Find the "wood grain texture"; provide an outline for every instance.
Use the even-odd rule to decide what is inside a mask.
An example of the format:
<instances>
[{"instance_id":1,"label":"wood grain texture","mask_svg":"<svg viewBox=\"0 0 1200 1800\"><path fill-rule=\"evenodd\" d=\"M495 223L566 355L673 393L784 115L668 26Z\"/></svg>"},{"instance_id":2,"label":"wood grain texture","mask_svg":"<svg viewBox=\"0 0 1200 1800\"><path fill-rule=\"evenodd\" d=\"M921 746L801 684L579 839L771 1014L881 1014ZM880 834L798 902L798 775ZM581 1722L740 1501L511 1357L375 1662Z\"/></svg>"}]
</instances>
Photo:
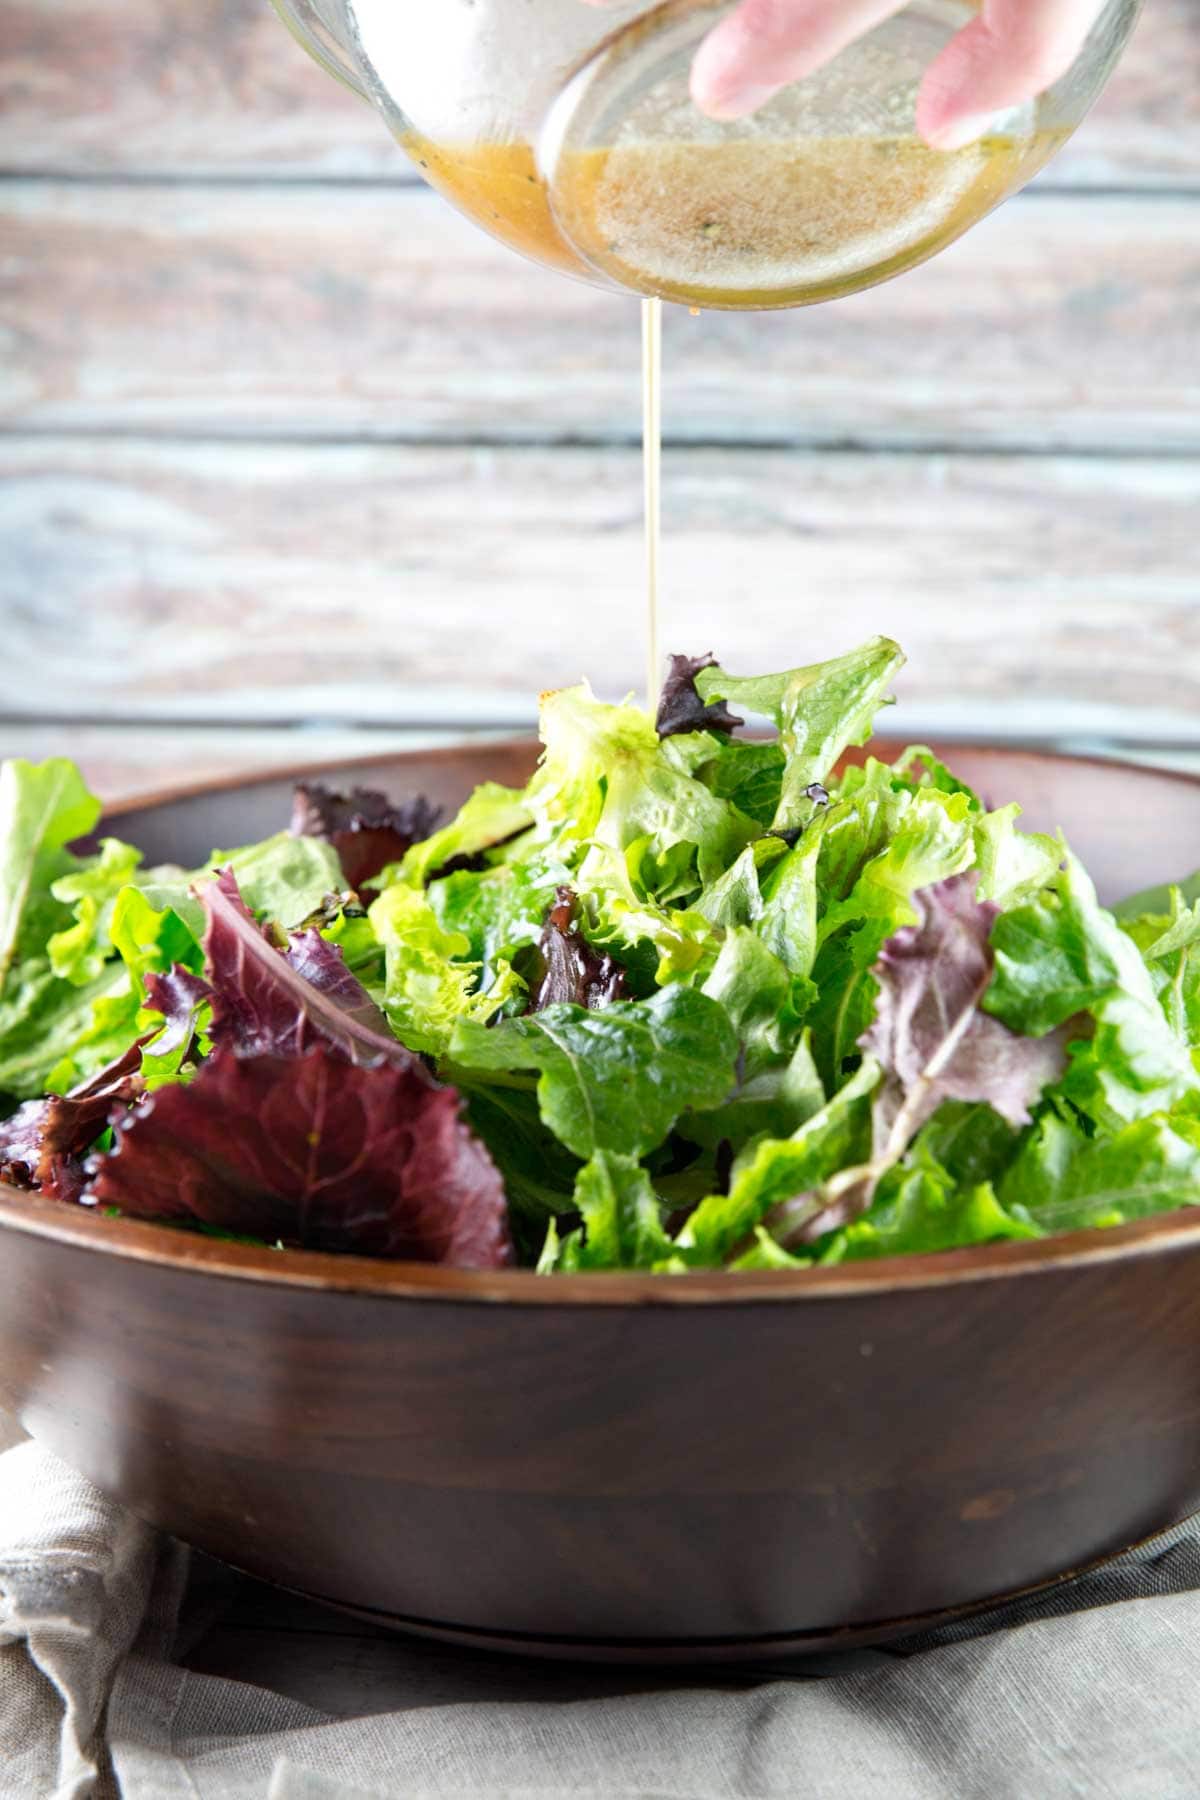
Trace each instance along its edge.
<instances>
[{"instance_id":1,"label":"wood grain texture","mask_svg":"<svg viewBox=\"0 0 1200 1800\"><path fill-rule=\"evenodd\" d=\"M263 0L164 0L157 6L131 6L124 0L0 0L0 168L31 170L203 173L407 179L407 169L371 110L319 71L288 38ZM1200 90L1200 18L1192 0L1152 0L1119 72L1082 133L1045 180L1096 185L1194 185L1200 178L1197 107Z\"/></svg>"},{"instance_id":2,"label":"wood grain texture","mask_svg":"<svg viewBox=\"0 0 1200 1800\"><path fill-rule=\"evenodd\" d=\"M0 188L2 315L9 352L0 368L0 418L9 428L249 435L464 437L515 440L634 438L639 427L637 307L533 268L471 227L429 192L93 187L22 182ZM797 314L669 316L666 337L665 429L672 440L940 444L1193 451L1200 445L1200 206L1183 199L1044 196L1019 198L926 268L860 297Z\"/></svg>"},{"instance_id":3,"label":"wood grain texture","mask_svg":"<svg viewBox=\"0 0 1200 1800\"><path fill-rule=\"evenodd\" d=\"M602 693L638 686L642 628L640 459L634 450L189 445L49 439L0 443L0 603L6 618L4 712L8 718L207 723L528 724L536 690L590 675ZM1122 724L1154 742L1193 742L1200 701L1200 604L1194 567L1200 462L1141 459L874 455L678 449L665 461L664 645L717 650L733 668L771 668L811 659L886 629L910 651L902 729L1100 736Z\"/></svg>"}]
</instances>

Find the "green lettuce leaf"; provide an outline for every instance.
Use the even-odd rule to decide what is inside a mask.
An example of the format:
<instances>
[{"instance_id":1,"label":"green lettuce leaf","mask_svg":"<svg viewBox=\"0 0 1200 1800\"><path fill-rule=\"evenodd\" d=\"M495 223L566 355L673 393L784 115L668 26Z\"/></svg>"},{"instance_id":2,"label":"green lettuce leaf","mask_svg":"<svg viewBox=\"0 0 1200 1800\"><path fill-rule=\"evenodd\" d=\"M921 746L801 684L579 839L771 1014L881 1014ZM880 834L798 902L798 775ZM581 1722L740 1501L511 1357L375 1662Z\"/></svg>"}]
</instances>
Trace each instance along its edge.
<instances>
[{"instance_id":1,"label":"green lettuce leaf","mask_svg":"<svg viewBox=\"0 0 1200 1800\"><path fill-rule=\"evenodd\" d=\"M639 873L655 866L667 876L643 888L647 898L663 901L678 897L681 862L671 854L686 845L695 870L694 889L718 877L757 831L756 824L704 785L695 772L710 757L716 739L705 733L660 740L650 716L630 705L614 706L597 701L586 684L542 696L541 731L545 748L541 764L525 795L543 837L554 836L560 845L589 845L623 854L637 845ZM575 885L586 896L592 876L610 865L584 856Z\"/></svg>"},{"instance_id":2,"label":"green lettuce leaf","mask_svg":"<svg viewBox=\"0 0 1200 1800\"><path fill-rule=\"evenodd\" d=\"M970 794L904 786L885 765L873 761L812 821L788 856L775 864L763 884L764 903L756 926L766 942L796 974L811 974L823 994L832 984L840 995L846 974L865 973L892 932L914 921L913 894L970 868L975 858L975 812ZM828 952L830 941L849 928L854 932L853 953Z\"/></svg>"},{"instance_id":3,"label":"green lettuce leaf","mask_svg":"<svg viewBox=\"0 0 1200 1800\"><path fill-rule=\"evenodd\" d=\"M232 866L244 902L256 913L287 930L298 928L331 895L340 894L345 884L336 847L328 840L294 836L285 830L257 844L225 852L214 852L203 871L197 871L192 881Z\"/></svg>"},{"instance_id":4,"label":"green lettuce leaf","mask_svg":"<svg viewBox=\"0 0 1200 1800\"><path fill-rule=\"evenodd\" d=\"M100 816L100 804L90 793L76 767L60 757L36 766L20 758L0 765L0 998L4 997L8 978L21 957L44 952L50 936L67 922L67 908L52 895L53 882L80 866L66 846L90 832Z\"/></svg>"},{"instance_id":5,"label":"green lettuce leaf","mask_svg":"<svg viewBox=\"0 0 1200 1800\"><path fill-rule=\"evenodd\" d=\"M524 988L510 964L500 961L493 970L490 987L480 989L481 964L470 959L470 941L465 932L445 931L421 889L396 882L382 891L369 910L369 920L385 954L384 1011L395 1033L408 1048L437 1056L443 1055L459 1020L488 1020Z\"/></svg>"},{"instance_id":6,"label":"green lettuce leaf","mask_svg":"<svg viewBox=\"0 0 1200 1800\"><path fill-rule=\"evenodd\" d=\"M701 670L696 677L696 689L707 704L722 698L775 720L786 762L774 825L781 830L804 824L811 813L811 799L806 791L814 784L824 782L847 747L865 743L873 728L875 716L886 700L888 686L905 661L899 647L887 638L876 638L849 654L773 676L736 678L717 666Z\"/></svg>"},{"instance_id":7,"label":"green lettuce leaf","mask_svg":"<svg viewBox=\"0 0 1200 1800\"><path fill-rule=\"evenodd\" d=\"M97 980L112 953L111 922L118 895L135 877L142 855L135 847L111 838L103 840L98 854L52 884L53 897L74 909L74 923L49 938L48 950L53 973L79 987Z\"/></svg>"},{"instance_id":8,"label":"green lettuce leaf","mask_svg":"<svg viewBox=\"0 0 1200 1800\"><path fill-rule=\"evenodd\" d=\"M814 1257L790 1253L777 1243L762 1226L755 1228L751 1246L728 1264L729 1269L736 1272L756 1270L794 1270L813 1266Z\"/></svg>"},{"instance_id":9,"label":"green lettuce leaf","mask_svg":"<svg viewBox=\"0 0 1200 1800\"><path fill-rule=\"evenodd\" d=\"M823 946L813 973L817 996L805 1020L811 1032L815 1061L826 1091L836 1091L860 1059L859 1043L874 1017L878 986L871 971L875 958L875 946L872 938L859 939L856 933L843 933Z\"/></svg>"},{"instance_id":10,"label":"green lettuce leaf","mask_svg":"<svg viewBox=\"0 0 1200 1800\"><path fill-rule=\"evenodd\" d=\"M976 1103L952 1100L943 1102L933 1117L923 1128L917 1140L924 1157L944 1172L954 1187L976 1187L986 1183L997 1184L1015 1157L1023 1140L1023 1133L1010 1124L986 1102Z\"/></svg>"},{"instance_id":11,"label":"green lettuce leaf","mask_svg":"<svg viewBox=\"0 0 1200 1800\"><path fill-rule=\"evenodd\" d=\"M1054 880L1063 860L1062 844L1048 836L1020 832L1015 824L1022 810L1016 803L978 816L974 823L975 862L979 872L979 896L1008 909L1029 899Z\"/></svg>"},{"instance_id":12,"label":"green lettuce leaf","mask_svg":"<svg viewBox=\"0 0 1200 1800\"><path fill-rule=\"evenodd\" d=\"M823 839L822 822L814 825L781 860L775 862L764 884L755 927L768 949L795 977L807 981L813 969L819 943L817 870Z\"/></svg>"},{"instance_id":13,"label":"green lettuce leaf","mask_svg":"<svg viewBox=\"0 0 1200 1800\"><path fill-rule=\"evenodd\" d=\"M672 1246L662 1226L660 1206L648 1173L636 1159L600 1150L579 1171L574 1202L583 1222L581 1227L558 1242L557 1231L539 1266L545 1271L651 1269L672 1257Z\"/></svg>"},{"instance_id":14,"label":"green lettuce leaf","mask_svg":"<svg viewBox=\"0 0 1200 1800\"><path fill-rule=\"evenodd\" d=\"M974 839L970 802L966 795L946 795L932 789L910 796L897 795L893 834L885 847L865 862L846 898L828 907L820 921L820 935L823 942L848 924L872 926L862 939L862 954L871 943L874 953L895 930L916 921L912 895L966 871L974 862Z\"/></svg>"},{"instance_id":15,"label":"green lettuce leaf","mask_svg":"<svg viewBox=\"0 0 1200 1800\"><path fill-rule=\"evenodd\" d=\"M1122 921L1135 919L1145 916L1167 916L1171 913L1172 893L1178 892L1184 905L1191 907L1200 902L1200 870L1179 883L1165 883L1134 893L1122 901L1113 909L1116 917Z\"/></svg>"},{"instance_id":16,"label":"green lettuce leaf","mask_svg":"<svg viewBox=\"0 0 1200 1800\"><path fill-rule=\"evenodd\" d=\"M10 979L0 985L0 1090L17 1097L70 1090L120 1056L150 1025L141 1008L146 973L165 973L174 961L196 971L202 966L203 909L191 890L194 882L231 863L240 874L250 905L286 929L297 926L341 886L341 867L332 844L283 833L240 850L215 853L203 870L140 869L140 853L115 839L105 840L96 856L78 859L63 848L63 840L94 824L98 809L75 770L71 781L52 764L53 781L21 764L7 764L0 785L24 782L35 794L59 793L61 815L46 837L40 880L26 884L35 901Z\"/></svg>"},{"instance_id":17,"label":"green lettuce leaf","mask_svg":"<svg viewBox=\"0 0 1200 1800\"><path fill-rule=\"evenodd\" d=\"M1117 1224L1200 1203L1200 1133L1194 1120L1159 1115L1143 1118L1107 1138L1089 1138L1076 1123L1051 1111L1041 1120L1001 1183L1000 1199L1015 1214L1047 1234Z\"/></svg>"},{"instance_id":18,"label":"green lettuce leaf","mask_svg":"<svg viewBox=\"0 0 1200 1800\"><path fill-rule=\"evenodd\" d=\"M1032 1221L1014 1215L1000 1202L990 1182L960 1188L935 1164L927 1163L894 1172L894 1178L882 1188L870 1212L848 1226L822 1247L820 1260L824 1263L871 1259L904 1254L929 1253L1013 1239L1031 1239L1044 1234Z\"/></svg>"},{"instance_id":19,"label":"green lettuce leaf","mask_svg":"<svg viewBox=\"0 0 1200 1800\"><path fill-rule=\"evenodd\" d=\"M127 973L126 987L110 1002L112 1027L130 1040L160 1028L162 1016L145 1002L145 981L150 974L166 975L177 966L199 976L204 968L203 949L190 928L171 907L156 909L142 890L129 885L120 891L113 905L110 927L111 941ZM165 1054L153 1040L142 1051L142 1073L150 1089L190 1077L193 1068L187 1058L189 1047L186 1039Z\"/></svg>"},{"instance_id":20,"label":"green lettuce leaf","mask_svg":"<svg viewBox=\"0 0 1200 1800\"><path fill-rule=\"evenodd\" d=\"M781 837L766 835L746 846L725 872L705 888L694 910L706 919L717 926L744 926L753 924L763 916L765 905L763 890L764 875L787 854L787 845Z\"/></svg>"},{"instance_id":21,"label":"green lettuce leaf","mask_svg":"<svg viewBox=\"0 0 1200 1800\"><path fill-rule=\"evenodd\" d=\"M558 886L567 884L567 870L552 860L533 858L484 870L462 870L430 883L426 891L429 904L445 932L461 935L467 942L467 956L480 967L480 985L486 989L492 984L502 963L510 963L519 952L538 942Z\"/></svg>"},{"instance_id":22,"label":"green lettuce leaf","mask_svg":"<svg viewBox=\"0 0 1200 1800\"><path fill-rule=\"evenodd\" d=\"M734 1161L728 1193L706 1196L677 1234L676 1248L693 1266L718 1267L749 1250L756 1228L768 1220L773 1209L814 1188L841 1169L861 1161L869 1151L871 1129L871 1097L879 1082L879 1067L868 1059L846 1085L789 1138L753 1140Z\"/></svg>"},{"instance_id":23,"label":"green lettuce leaf","mask_svg":"<svg viewBox=\"0 0 1200 1800\"><path fill-rule=\"evenodd\" d=\"M1092 1036L1081 1027L1063 1091L1102 1129L1110 1130L1170 1108L1176 1099L1197 1088L1197 1077L1188 1050L1171 1029L1160 1005L1148 969L1131 937L1097 901L1094 886L1076 859L1068 855L1051 888L998 918L991 934L996 970L984 1007L1015 1031L1035 1038L1088 1014Z\"/></svg>"},{"instance_id":24,"label":"green lettuce leaf","mask_svg":"<svg viewBox=\"0 0 1200 1800\"><path fill-rule=\"evenodd\" d=\"M55 896L55 884L90 866L68 850L69 843L93 830L101 809L72 763L58 758L36 766L18 758L0 766L0 1091L18 1100L68 1088L98 1072L127 1045L117 1041L105 1006L124 986L124 972L90 964L88 946L62 954L73 980L55 972L50 944L73 924L70 903Z\"/></svg>"},{"instance_id":25,"label":"green lettuce leaf","mask_svg":"<svg viewBox=\"0 0 1200 1800\"><path fill-rule=\"evenodd\" d=\"M418 886L424 885L446 864L461 858L471 860L507 843L532 825L532 816L521 792L495 783L484 783L475 790L453 820L407 852L401 863L383 871L376 879L376 886L385 887L394 880Z\"/></svg>"},{"instance_id":26,"label":"green lettuce leaf","mask_svg":"<svg viewBox=\"0 0 1200 1800\"><path fill-rule=\"evenodd\" d=\"M859 1040L872 1022L878 989L871 971L886 939L917 918L913 895L972 866L976 825L980 817L968 792L902 784L890 768L870 758L791 852L797 869L805 870L807 893L795 880L774 939L768 925L759 925L769 943L815 940L811 976L817 994L805 1022L811 1027L817 1064L828 1089L836 1088L857 1058Z\"/></svg>"},{"instance_id":27,"label":"green lettuce leaf","mask_svg":"<svg viewBox=\"0 0 1200 1800\"><path fill-rule=\"evenodd\" d=\"M24 958L6 985L0 1005L0 1092L19 1100L64 1093L98 1073L123 1052L132 1040L127 976L121 964L108 965L96 980L80 988L53 975L46 957Z\"/></svg>"},{"instance_id":28,"label":"green lettuce leaf","mask_svg":"<svg viewBox=\"0 0 1200 1800\"><path fill-rule=\"evenodd\" d=\"M287 930L299 928L345 886L336 847L329 840L297 837L284 830L257 844L227 851L216 851L201 868L189 871L166 868L149 869L140 875L137 883L155 910L171 909L189 927L198 943L205 926L204 910L193 891L196 884L232 867L244 900L253 912Z\"/></svg>"},{"instance_id":29,"label":"green lettuce leaf","mask_svg":"<svg viewBox=\"0 0 1200 1800\"><path fill-rule=\"evenodd\" d=\"M981 815L987 810L975 790L959 778L927 745L909 745L891 766L893 775L899 777L914 789L931 787L949 795L959 794L968 797L972 810Z\"/></svg>"},{"instance_id":30,"label":"green lettuce leaf","mask_svg":"<svg viewBox=\"0 0 1200 1800\"><path fill-rule=\"evenodd\" d=\"M760 741L732 738L717 739L713 758L698 766L695 774L717 797L727 801L765 830L770 827L778 811L786 759L779 739Z\"/></svg>"},{"instance_id":31,"label":"green lettuce leaf","mask_svg":"<svg viewBox=\"0 0 1200 1800\"><path fill-rule=\"evenodd\" d=\"M790 971L750 928L742 926L728 930L715 964L701 991L722 1007L736 1033L741 1049L745 1074L751 1074L788 1053L798 1026L798 1016L793 1007L794 980Z\"/></svg>"},{"instance_id":32,"label":"green lettuce leaf","mask_svg":"<svg viewBox=\"0 0 1200 1800\"><path fill-rule=\"evenodd\" d=\"M756 1136L788 1137L824 1105L825 1093L813 1060L809 1036L801 1030L800 1018L807 999L807 984L797 984L786 967L748 927L732 928L701 991L722 1005L740 1041L736 1084L728 1099L716 1109L692 1115L686 1127L690 1139L711 1149L726 1139L736 1145Z\"/></svg>"},{"instance_id":33,"label":"green lettuce leaf","mask_svg":"<svg viewBox=\"0 0 1200 1800\"><path fill-rule=\"evenodd\" d=\"M1125 929L1141 950L1165 1016L1175 1035L1193 1051L1200 1047L1200 902L1188 908L1180 889L1171 889L1171 912L1167 917L1141 919L1126 923Z\"/></svg>"},{"instance_id":34,"label":"green lettuce leaf","mask_svg":"<svg viewBox=\"0 0 1200 1800\"><path fill-rule=\"evenodd\" d=\"M897 778L893 770L873 757L847 771L841 783L831 790L832 804L816 819L813 829L820 841L819 884L822 912L846 900L869 861L884 853L914 798L914 788Z\"/></svg>"},{"instance_id":35,"label":"green lettuce leaf","mask_svg":"<svg viewBox=\"0 0 1200 1800\"><path fill-rule=\"evenodd\" d=\"M459 1085L472 1129L487 1143L503 1177L518 1245L526 1260L535 1261L543 1241L548 1217L575 1211L574 1189L580 1162L543 1124L535 1090L459 1077Z\"/></svg>"},{"instance_id":36,"label":"green lettuce leaf","mask_svg":"<svg viewBox=\"0 0 1200 1800\"><path fill-rule=\"evenodd\" d=\"M733 1089L739 1041L721 1005L692 988L676 984L642 1002L617 1002L597 1012L570 1005L555 1005L529 1017L504 1019L492 1029L460 1019L449 1042L448 1060L454 1069L513 1077L525 1071L538 1071L537 1093L543 1122L575 1154L588 1160L601 1150L638 1158L661 1143L685 1110L718 1106Z\"/></svg>"},{"instance_id":37,"label":"green lettuce leaf","mask_svg":"<svg viewBox=\"0 0 1200 1800\"><path fill-rule=\"evenodd\" d=\"M590 942L610 952L624 968L636 970L646 949L650 952L650 981L665 984L678 979L698 977L715 959L722 934L698 909L662 905L637 888L631 876L628 855L609 846L594 844L570 880L582 904Z\"/></svg>"}]
</instances>

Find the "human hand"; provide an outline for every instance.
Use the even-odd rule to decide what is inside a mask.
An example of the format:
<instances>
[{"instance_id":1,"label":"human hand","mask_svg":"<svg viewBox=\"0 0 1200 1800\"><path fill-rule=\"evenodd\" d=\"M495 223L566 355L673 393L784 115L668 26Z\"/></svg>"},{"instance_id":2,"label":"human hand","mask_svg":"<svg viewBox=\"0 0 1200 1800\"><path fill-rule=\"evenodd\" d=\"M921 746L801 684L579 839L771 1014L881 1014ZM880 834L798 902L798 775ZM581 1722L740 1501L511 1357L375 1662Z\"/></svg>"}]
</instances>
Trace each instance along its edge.
<instances>
[{"instance_id":1,"label":"human hand","mask_svg":"<svg viewBox=\"0 0 1200 1800\"><path fill-rule=\"evenodd\" d=\"M983 0L979 14L956 35L927 70L919 93L916 118L918 133L935 148L957 150L981 136L996 113L1025 103L1045 91L1069 71L1102 9L1105 0ZM705 39L692 66L691 92L698 109L716 119L731 120L753 113L781 89L819 69L848 45L903 8L907 0L744 0Z\"/></svg>"}]
</instances>

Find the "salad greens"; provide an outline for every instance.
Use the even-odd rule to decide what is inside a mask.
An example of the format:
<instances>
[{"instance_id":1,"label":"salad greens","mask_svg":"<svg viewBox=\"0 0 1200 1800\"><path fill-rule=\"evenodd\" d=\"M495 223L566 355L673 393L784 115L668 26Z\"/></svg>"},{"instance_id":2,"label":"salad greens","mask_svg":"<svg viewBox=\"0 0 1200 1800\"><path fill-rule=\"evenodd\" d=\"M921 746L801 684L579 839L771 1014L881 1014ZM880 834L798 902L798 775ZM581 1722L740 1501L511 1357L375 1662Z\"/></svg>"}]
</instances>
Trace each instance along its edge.
<instances>
[{"instance_id":1,"label":"salad greens","mask_svg":"<svg viewBox=\"0 0 1200 1800\"><path fill-rule=\"evenodd\" d=\"M111 838L89 843L101 810L69 762L5 764L0 781L0 1175L58 1200L270 1243L489 1267L517 1261L549 1271L798 1267L1024 1238L1130 1220L1200 1202L1200 883L1150 890L1112 914L1063 840L1020 831L1017 806L991 807L920 746L893 763L843 753L865 743L903 658L888 639L824 663L761 677L733 677L708 658L673 658L657 718L575 687L542 696L542 762L524 791L485 783L449 821L422 800L300 787L291 829L191 870L143 867L138 850ZM738 736L744 713L771 721L772 737Z\"/></svg>"}]
</instances>

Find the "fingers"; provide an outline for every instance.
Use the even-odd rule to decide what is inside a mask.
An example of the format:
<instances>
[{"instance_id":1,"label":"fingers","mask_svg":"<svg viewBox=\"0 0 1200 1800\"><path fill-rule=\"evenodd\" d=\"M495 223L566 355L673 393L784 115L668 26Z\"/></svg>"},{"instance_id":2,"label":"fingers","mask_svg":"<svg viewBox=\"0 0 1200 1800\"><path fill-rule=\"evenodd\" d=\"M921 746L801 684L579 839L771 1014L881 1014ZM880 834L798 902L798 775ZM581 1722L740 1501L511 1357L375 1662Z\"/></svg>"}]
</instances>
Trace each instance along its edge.
<instances>
[{"instance_id":1,"label":"fingers","mask_svg":"<svg viewBox=\"0 0 1200 1800\"><path fill-rule=\"evenodd\" d=\"M691 76L691 94L699 110L717 119L736 119L757 110L781 88L813 72L885 18L900 10L906 0L742 0L742 4L710 33L697 53Z\"/></svg>"},{"instance_id":2,"label":"fingers","mask_svg":"<svg viewBox=\"0 0 1200 1800\"><path fill-rule=\"evenodd\" d=\"M981 14L953 38L927 71L918 99L917 129L929 143L942 150L955 150L983 135L995 114L1025 103L1044 92L1070 70L1106 0L983 0ZM693 63L690 92L699 109L715 119L735 119L756 111L782 88L811 74L904 5L907 0L744 0L706 37ZM613 0L587 0L594 6L610 5Z\"/></svg>"},{"instance_id":3,"label":"fingers","mask_svg":"<svg viewBox=\"0 0 1200 1800\"><path fill-rule=\"evenodd\" d=\"M1104 0L985 0L981 15L953 39L927 71L918 99L917 124L920 135L937 148L951 151L977 139L997 112L1023 104L1044 92L1070 70L1102 8Z\"/></svg>"}]
</instances>

